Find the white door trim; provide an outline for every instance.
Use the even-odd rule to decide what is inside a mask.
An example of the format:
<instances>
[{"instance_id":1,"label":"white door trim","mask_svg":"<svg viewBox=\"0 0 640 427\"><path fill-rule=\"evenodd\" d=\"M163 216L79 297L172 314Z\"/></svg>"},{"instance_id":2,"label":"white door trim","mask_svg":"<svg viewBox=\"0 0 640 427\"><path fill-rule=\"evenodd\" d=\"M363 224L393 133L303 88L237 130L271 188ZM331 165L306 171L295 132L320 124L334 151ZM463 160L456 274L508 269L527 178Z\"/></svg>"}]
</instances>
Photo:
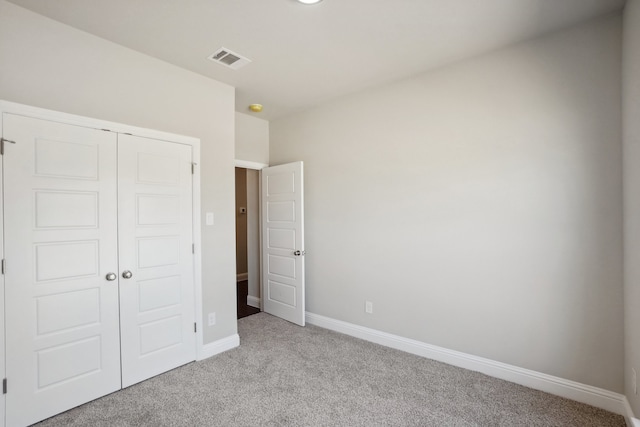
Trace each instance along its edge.
<instances>
[{"instance_id":1,"label":"white door trim","mask_svg":"<svg viewBox=\"0 0 640 427\"><path fill-rule=\"evenodd\" d=\"M0 276L0 378L2 379L6 378L5 365L5 326L4 321L5 317L4 310L5 304L4 300L5 290L5 280L4 271ZM4 205L3 207L4 199L2 192L3 186L3 178L4 174L3 167L3 160L0 156L0 259L4 261ZM6 395L3 393L0 402L0 425L4 427L6 416ZM3 129L2 111L0 111L0 137L4 136Z\"/></svg>"},{"instance_id":2,"label":"white door trim","mask_svg":"<svg viewBox=\"0 0 640 427\"><path fill-rule=\"evenodd\" d=\"M253 297L249 296L247 300L247 304L260 309L261 311L263 310L262 295L264 295L262 281L262 271L261 273L263 259L262 242L262 180L260 171L269 166L268 164L250 161L235 159L235 167L256 170L259 172L258 181L258 247L260 248L259 255L259 267L258 278L260 293L260 298ZM252 303L249 300L253 298Z\"/></svg>"},{"instance_id":3,"label":"white door trim","mask_svg":"<svg viewBox=\"0 0 640 427\"><path fill-rule=\"evenodd\" d=\"M235 167L256 170L260 170L264 168L270 166L267 164L257 162L235 159Z\"/></svg>"},{"instance_id":4,"label":"white door trim","mask_svg":"<svg viewBox=\"0 0 640 427\"><path fill-rule=\"evenodd\" d=\"M0 100L0 111L8 113L46 120L97 129L101 129L119 133L130 133L138 136L191 145L200 145L200 140L196 138L157 130L134 126L98 119L71 114Z\"/></svg>"},{"instance_id":5,"label":"white door trim","mask_svg":"<svg viewBox=\"0 0 640 427\"><path fill-rule=\"evenodd\" d=\"M183 144L191 146L193 151L193 161L195 165L193 177L193 242L195 246L194 265L195 317L197 326L196 343L196 357L198 361L206 357L203 347L202 292L201 261L201 233L200 212L201 206L200 167L200 139L192 137L92 118L81 116L0 100L0 114L7 113L79 126L110 131L118 133L128 133L133 135ZM5 378L4 365L4 327L2 327L0 347L2 351L0 356L2 377ZM4 301L0 301L0 319L4 319ZM4 394L2 400L0 415L4 415ZM4 295L4 276L2 282L2 295ZM0 216L0 219L4 225L4 218ZM2 130L0 122L0 131Z\"/></svg>"}]
</instances>

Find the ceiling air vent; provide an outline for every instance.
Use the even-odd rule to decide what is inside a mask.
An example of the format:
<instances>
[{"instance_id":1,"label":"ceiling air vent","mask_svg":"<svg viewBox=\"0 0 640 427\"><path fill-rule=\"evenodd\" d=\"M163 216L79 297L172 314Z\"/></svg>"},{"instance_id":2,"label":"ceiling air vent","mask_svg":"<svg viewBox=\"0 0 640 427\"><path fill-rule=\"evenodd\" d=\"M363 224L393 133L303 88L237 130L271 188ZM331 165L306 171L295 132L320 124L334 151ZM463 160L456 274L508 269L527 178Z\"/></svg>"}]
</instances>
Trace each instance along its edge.
<instances>
[{"instance_id":1,"label":"ceiling air vent","mask_svg":"<svg viewBox=\"0 0 640 427\"><path fill-rule=\"evenodd\" d=\"M208 57L208 59L226 66L235 70L236 70L251 62L249 59L230 50L226 48L222 47Z\"/></svg>"}]
</instances>

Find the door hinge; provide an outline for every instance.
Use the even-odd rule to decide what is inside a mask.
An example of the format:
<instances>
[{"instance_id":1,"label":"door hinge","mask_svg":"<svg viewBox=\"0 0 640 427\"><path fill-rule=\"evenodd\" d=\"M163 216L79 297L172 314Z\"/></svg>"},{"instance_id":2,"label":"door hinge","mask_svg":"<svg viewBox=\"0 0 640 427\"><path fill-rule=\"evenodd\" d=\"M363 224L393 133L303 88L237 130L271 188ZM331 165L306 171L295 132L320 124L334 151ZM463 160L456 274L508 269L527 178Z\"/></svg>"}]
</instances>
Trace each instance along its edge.
<instances>
[{"instance_id":1,"label":"door hinge","mask_svg":"<svg viewBox=\"0 0 640 427\"><path fill-rule=\"evenodd\" d=\"M1 264L0 266L1 274L4 275L5 273L5 259L2 259L0 263Z\"/></svg>"},{"instance_id":2,"label":"door hinge","mask_svg":"<svg viewBox=\"0 0 640 427\"><path fill-rule=\"evenodd\" d=\"M0 155L4 155L5 149L5 143L9 143L14 144L17 142L3 138L0 138Z\"/></svg>"},{"instance_id":3,"label":"door hinge","mask_svg":"<svg viewBox=\"0 0 640 427\"><path fill-rule=\"evenodd\" d=\"M4 377L2 385L3 389L3 394L7 394L7 379L5 378Z\"/></svg>"},{"instance_id":4,"label":"door hinge","mask_svg":"<svg viewBox=\"0 0 640 427\"><path fill-rule=\"evenodd\" d=\"M191 165L191 169L192 175L195 174L195 169L196 163L192 163Z\"/></svg>"},{"instance_id":5,"label":"door hinge","mask_svg":"<svg viewBox=\"0 0 640 427\"><path fill-rule=\"evenodd\" d=\"M195 254L195 244L192 244L192 253Z\"/></svg>"},{"instance_id":6,"label":"door hinge","mask_svg":"<svg viewBox=\"0 0 640 427\"><path fill-rule=\"evenodd\" d=\"M194 333L197 333L197 324L198 323L194 322Z\"/></svg>"}]
</instances>

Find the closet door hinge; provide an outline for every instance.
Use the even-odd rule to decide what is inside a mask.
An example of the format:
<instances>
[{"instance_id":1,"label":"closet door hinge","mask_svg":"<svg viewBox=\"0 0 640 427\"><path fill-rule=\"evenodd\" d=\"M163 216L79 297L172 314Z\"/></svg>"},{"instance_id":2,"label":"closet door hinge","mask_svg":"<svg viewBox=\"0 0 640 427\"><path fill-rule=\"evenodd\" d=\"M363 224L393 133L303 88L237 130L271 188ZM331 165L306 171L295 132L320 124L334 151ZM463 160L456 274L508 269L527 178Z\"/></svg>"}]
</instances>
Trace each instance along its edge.
<instances>
[{"instance_id":1,"label":"closet door hinge","mask_svg":"<svg viewBox=\"0 0 640 427\"><path fill-rule=\"evenodd\" d=\"M192 175L196 173L195 172L196 163L191 163L191 169Z\"/></svg>"},{"instance_id":2,"label":"closet door hinge","mask_svg":"<svg viewBox=\"0 0 640 427\"><path fill-rule=\"evenodd\" d=\"M198 323L194 322L194 333L197 333L197 324Z\"/></svg>"},{"instance_id":3,"label":"closet door hinge","mask_svg":"<svg viewBox=\"0 0 640 427\"><path fill-rule=\"evenodd\" d=\"M195 254L195 244L192 244L192 253Z\"/></svg>"},{"instance_id":4,"label":"closet door hinge","mask_svg":"<svg viewBox=\"0 0 640 427\"><path fill-rule=\"evenodd\" d=\"M0 267L1 273L3 276L5 273L5 259L2 259L0 263Z\"/></svg>"},{"instance_id":5,"label":"closet door hinge","mask_svg":"<svg viewBox=\"0 0 640 427\"><path fill-rule=\"evenodd\" d=\"M3 394L7 394L7 380L8 379L4 378L2 384Z\"/></svg>"},{"instance_id":6,"label":"closet door hinge","mask_svg":"<svg viewBox=\"0 0 640 427\"><path fill-rule=\"evenodd\" d=\"M5 143L9 143L14 144L17 142L3 138L0 138L0 155L4 155L5 149Z\"/></svg>"}]
</instances>

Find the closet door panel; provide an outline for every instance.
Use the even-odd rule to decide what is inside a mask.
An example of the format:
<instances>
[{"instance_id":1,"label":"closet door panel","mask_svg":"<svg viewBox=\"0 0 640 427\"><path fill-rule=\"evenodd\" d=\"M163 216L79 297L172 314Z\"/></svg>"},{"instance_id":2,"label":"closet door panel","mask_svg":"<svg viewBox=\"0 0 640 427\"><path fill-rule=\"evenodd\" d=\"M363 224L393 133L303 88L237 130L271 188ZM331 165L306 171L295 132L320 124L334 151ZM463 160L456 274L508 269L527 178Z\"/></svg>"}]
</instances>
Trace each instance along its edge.
<instances>
[{"instance_id":1,"label":"closet door panel","mask_svg":"<svg viewBox=\"0 0 640 427\"><path fill-rule=\"evenodd\" d=\"M6 327L6 366L8 385L6 412L7 425L27 425L114 391L121 387L120 374L118 303L118 281L106 280L107 272L117 272L116 135L108 132L4 113L3 117L4 137L16 143L7 145L4 160L5 171Z\"/></svg>"},{"instance_id":2,"label":"closet door panel","mask_svg":"<svg viewBox=\"0 0 640 427\"><path fill-rule=\"evenodd\" d=\"M122 379L125 387L194 360L195 356L193 257L192 250L192 155L190 146L128 135L120 135L118 145L119 185L118 190L121 323L122 333Z\"/></svg>"}]
</instances>

